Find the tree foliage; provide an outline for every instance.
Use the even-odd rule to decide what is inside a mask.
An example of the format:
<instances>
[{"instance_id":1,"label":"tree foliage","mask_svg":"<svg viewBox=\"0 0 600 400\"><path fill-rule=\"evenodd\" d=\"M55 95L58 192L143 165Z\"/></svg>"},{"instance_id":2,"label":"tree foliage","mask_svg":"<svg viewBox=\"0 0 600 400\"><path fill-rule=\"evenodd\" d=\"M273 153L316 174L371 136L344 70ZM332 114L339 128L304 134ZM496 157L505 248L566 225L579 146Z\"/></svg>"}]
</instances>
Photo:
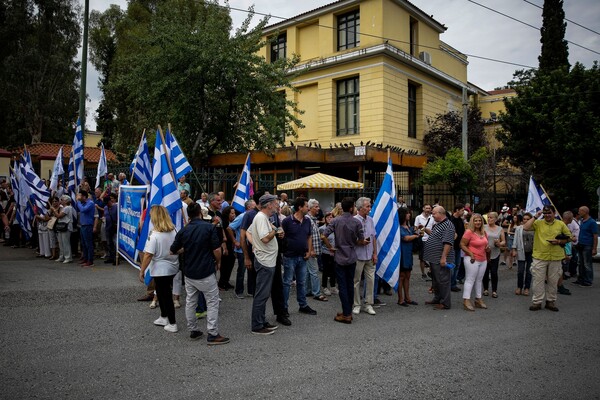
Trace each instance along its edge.
<instances>
[{"instance_id":1,"label":"tree foliage","mask_svg":"<svg viewBox=\"0 0 600 400\"><path fill-rule=\"evenodd\" d=\"M72 133L72 125L78 112L78 93L79 63L74 60L80 43L79 9L78 2L74 0L5 0L0 5L0 96L0 122L6 135L5 140L8 145L16 145L26 143L65 141Z\"/></svg>"},{"instance_id":2,"label":"tree foliage","mask_svg":"<svg viewBox=\"0 0 600 400\"><path fill-rule=\"evenodd\" d=\"M563 0L545 0L542 13L543 21L541 31L541 54L538 58L539 62L539 71L543 73L553 71L557 69L564 68L568 70L570 66L568 59L569 54L567 41L564 38L566 29L565 14L563 8Z\"/></svg>"},{"instance_id":3,"label":"tree foliage","mask_svg":"<svg viewBox=\"0 0 600 400\"><path fill-rule=\"evenodd\" d=\"M429 129L424 136L424 141L430 160L439 157L444 157L449 150L453 148L462 148L462 112L453 111L443 114L439 114L434 118L428 118ZM481 147L487 146L487 138L484 131L484 123L481 117L481 112L479 108L475 107L470 107L468 113L468 130L467 134L468 146L468 154L469 158L473 154Z\"/></svg>"},{"instance_id":4,"label":"tree foliage","mask_svg":"<svg viewBox=\"0 0 600 400\"><path fill-rule=\"evenodd\" d=\"M518 96L505 100L506 113L501 116L503 129L496 135L504 146L502 152L511 164L521 168L527 175L532 174L549 191L554 202L561 207L572 207L583 204L595 204L595 189L600 183L597 166L600 165L600 69L597 63L589 70L577 62L569 72L564 68L545 73L536 71L516 72L513 84Z\"/></svg>"},{"instance_id":5,"label":"tree foliage","mask_svg":"<svg viewBox=\"0 0 600 400\"><path fill-rule=\"evenodd\" d=\"M471 156L468 160L464 159L461 148L450 148L443 157L439 157L425 166L423 170L422 179L422 183L431 185L444 184L448 185L450 192L456 197L469 192L477 188L478 177L476 172L479 168L489 157L488 150L484 147L480 147Z\"/></svg>"},{"instance_id":6,"label":"tree foliage","mask_svg":"<svg viewBox=\"0 0 600 400\"><path fill-rule=\"evenodd\" d=\"M287 71L299 61L295 58L268 63L257 53L264 44L260 37L268 19L263 19L255 28L249 29L252 11L240 29L231 35L232 24L228 8L219 6L216 1L180 0L146 1L134 0L129 3L126 14L116 27L116 52L109 69L110 78L105 89L106 111L115 111L115 141L121 151L136 144L144 127L154 131L157 124L170 122L189 159L198 161L217 151L269 150L285 141L285 135L294 135L293 126L301 126L295 102L287 101L284 91L293 91Z\"/></svg>"}]
</instances>

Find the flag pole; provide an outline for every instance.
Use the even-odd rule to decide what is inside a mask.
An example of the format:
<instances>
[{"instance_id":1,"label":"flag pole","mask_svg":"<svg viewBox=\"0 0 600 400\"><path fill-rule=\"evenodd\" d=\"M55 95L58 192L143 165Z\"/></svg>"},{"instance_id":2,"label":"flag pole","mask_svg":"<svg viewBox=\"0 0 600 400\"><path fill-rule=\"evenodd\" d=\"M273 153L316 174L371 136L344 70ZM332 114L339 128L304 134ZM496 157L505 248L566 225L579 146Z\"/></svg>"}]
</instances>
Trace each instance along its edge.
<instances>
[{"instance_id":1,"label":"flag pole","mask_svg":"<svg viewBox=\"0 0 600 400\"><path fill-rule=\"evenodd\" d=\"M134 163L131 174L130 182L133 182L135 168L137 164L137 156L135 156L134 159ZM140 144L138 146L138 151L140 147L146 131L146 128L144 128L142 136L140 140ZM137 152L136 153L137 155Z\"/></svg>"},{"instance_id":2,"label":"flag pole","mask_svg":"<svg viewBox=\"0 0 600 400\"><path fill-rule=\"evenodd\" d=\"M195 172L194 168L192 168L191 173L194 177L200 187L201 187L200 181L196 173ZM170 123L168 123L168 128L171 135L173 135L173 131ZM185 153L183 153L183 149L181 149L182 152L185 158ZM190 196L195 197L192 193L190 193ZM176 182L175 182L176 184L178 183ZM186 158L187 160L187 157ZM189 160L188 161L189 163Z\"/></svg>"},{"instance_id":3,"label":"flag pole","mask_svg":"<svg viewBox=\"0 0 600 400\"><path fill-rule=\"evenodd\" d=\"M561 215L546 191L542 185L541 184L539 185L542 190L550 202L553 207L555 208L555 212L560 215Z\"/></svg>"},{"instance_id":4,"label":"flag pole","mask_svg":"<svg viewBox=\"0 0 600 400\"><path fill-rule=\"evenodd\" d=\"M158 125L158 130L162 140L162 144L164 153L166 157L167 162L170 174L177 188L177 182L176 182L174 173L171 165L170 156L170 151L167 150L165 138L163 134L162 129L160 125ZM183 212L183 203L181 200L181 205L180 209L182 210L182 219L184 219ZM170 127L170 124L168 124L168 127ZM184 222L183 220L184 224L185 226L185 220Z\"/></svg>"}]
</instances>

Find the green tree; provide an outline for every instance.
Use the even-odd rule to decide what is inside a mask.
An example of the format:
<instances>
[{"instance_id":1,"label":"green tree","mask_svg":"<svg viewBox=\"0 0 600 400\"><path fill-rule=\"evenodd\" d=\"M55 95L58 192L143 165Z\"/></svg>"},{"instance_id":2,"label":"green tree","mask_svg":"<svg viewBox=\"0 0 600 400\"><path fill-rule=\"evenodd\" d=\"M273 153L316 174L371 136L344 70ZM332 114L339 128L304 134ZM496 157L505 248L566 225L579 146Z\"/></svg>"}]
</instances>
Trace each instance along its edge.
<instances>
[{"instance_id":1,"label":"green tree","mask_svg":"<svg viewBox=\"0 0 600 400\"><path fill-rule=\"evenodd\" d=\"M553 71L557 69L564 68L568 70L570 66L568 59L568 43L564 38L566 29L565 14L563 8L563 0L545 0L543 8L543 21L541 31L541 54L538 58L539 62L539 71L544 73Z\"/></svg>"},{"instance_id":2,"label":"green tree","mask_svg":"<svg viewBox=\"0 0 600 400\"><path fill-rule=\"evenodd\" d=\"M292 78L285 73L299 61L297 57L270 63L258 55L260 48L266 44L261 40L262 30L268 19L263 19L255 28L249 29L252 12L234 35L230 34L232 25L229 10L212 1L184 0L166 0L161 2L145 4L134 1L129 4L127 15L117 27L117 52L111 67L111 77L105 96L117 113L117 142L122 150L136 143L143 128L153 128L159 123L171 122L178 139L192 160L199 161L216 151L269 150L284 142L286 135L294 135L293 126L301 126L301 121L295 116L301 112L281 93L295 90L290 83Z\"/></svg>"},{"instance_id":3,"label":"green tree","mask_svg":"<svg viewBox=\"0 0 600 400\"><path fill-rule=\"evenodd\" d=\"M597 167L600 163L600 69L596 63L589 70L577 62L571 70L557 69L548 73L538 73L538 71L517 72L512 84L518 95L505 101L506 113L501 116L502 128L496 136L503 144L502 153L512 165L521 168L527 177L531 174L549 191L552 198L559 208L573 207L582 204L595 204L595 189L600 182L597 173Z\"/></svg>"},{"instance_id":4,"label":"green tree","mask_svg":"<svg viewBox=\"0 0 600 400\"><path fill-rule=\"evenodd\" d=\"M89 37L90 51L90 60L99 73L99 86L103 92L107 88L110 81L111 73L111 66L115 57L117 49L117 28L126 16L119 6L113 4L103 12L93 10L90 15L90 33ZM96 115L97 129L102 132L104 145L108 148L112 148L114 133L116 129L116 112L111 106L109 101L103 96L96 111Z\"/></svg>"},{"instance_id":5,"label":"green tree","mask_svg":"<svg viewBox=\"0 0 600 400\"><path fill-rule=\"evenodd\" d=\"M429 128L425 135L423 140L430 158L444 157L451 148L462 148L462 112L452 111L444 114L438 114L433 118L428 118L428 122ZM481 117L481 112L479 108L475 107L470 107L468 113L468 130L467 134L468 146L468 156L470 156L481 147L487 146L488 142L484 130L484 123Z\"/></svg>"},{"instance_id":6,"label":"green tree","mask_svg":"<svg viewBox=\"0 0 600 400\"><path fill-rule=\"evenodd\" d=\"M79 6L75 0L5 0L0 7L0 35L2 46L0 52L0 117L7 145L13 145L46 141L66 141L72 134L72 125L78 112L78 92L79 64L75 59L80 41Z\"/></svg>"},{"instance_id":7,"label":"green tree","mask_svg":"<svg viewBox=\"0 0 600 400\"><path fill-rule=\"evenodd\" d=\"M489 157L486 147L481 147L475 151L469 159L465 161L461 148L452 148L447 151L444 157L438 157L434 161L430 162L424 167L421 179L423 184L435 185L440 184L446 184L456 200L462 195L471 191L477 188L478 177L476 172L479 168Z\"/></svg>"}]
</instances>

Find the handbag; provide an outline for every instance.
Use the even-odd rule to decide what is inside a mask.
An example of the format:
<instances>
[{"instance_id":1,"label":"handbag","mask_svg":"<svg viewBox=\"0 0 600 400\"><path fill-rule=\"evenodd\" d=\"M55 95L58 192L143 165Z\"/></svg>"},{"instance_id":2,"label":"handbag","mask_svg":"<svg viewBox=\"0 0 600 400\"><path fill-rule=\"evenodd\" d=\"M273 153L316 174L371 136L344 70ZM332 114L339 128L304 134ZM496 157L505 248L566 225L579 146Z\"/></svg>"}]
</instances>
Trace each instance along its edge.
<instances>
[{"instance_id":1,"label":"handbag","mask_svg":"<svg viewBox=\"0 0 600 400\"><path fill-rule=\"evenodd\" d=\"M53 216L53 217L50 218L47 223L47 227L49 230L53 230L55 225L57 221L57 218Z\"/></svg>"},{"instance_id":2,"label":"handbag","mask_svg":"<svg viewBox=\"0 0 600 400\"><path fill-rule=\"evenodd\" d=\"M56 222L54 226L55 230L58 232L64 232L68 231L68 223L66 222Z\"/></svg>"}]
</instances>

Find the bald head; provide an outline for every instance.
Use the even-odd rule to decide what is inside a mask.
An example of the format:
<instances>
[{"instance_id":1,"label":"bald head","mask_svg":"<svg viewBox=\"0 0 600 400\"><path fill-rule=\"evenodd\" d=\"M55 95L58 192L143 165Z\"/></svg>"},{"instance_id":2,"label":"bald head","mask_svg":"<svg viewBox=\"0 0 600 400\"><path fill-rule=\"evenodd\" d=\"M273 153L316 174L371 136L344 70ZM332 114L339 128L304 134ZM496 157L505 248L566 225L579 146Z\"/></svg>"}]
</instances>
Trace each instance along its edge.
<instances>
[{"instance_id":1,"label":"bald head","mask_svg":"<svg viewBox=\"0 0 600 400\"><path fill-rule=\"evenodd\" d=\"M581 206L578 211L578 214L580 218L582 218L586 219L589 215L589 208L586 206Z\"/></svg>"},{"instance_id":2,"label":"bald head","mask_svg":"<svg viewBox=\"0 0 600 400\"><path fill-rule=\"evenodd\" d=\"M446 217L446 210L441 206L435 206L432 211L432 215L434 219L436 222L440 222L444 220Z\"/></svg>"}]
</instances>

